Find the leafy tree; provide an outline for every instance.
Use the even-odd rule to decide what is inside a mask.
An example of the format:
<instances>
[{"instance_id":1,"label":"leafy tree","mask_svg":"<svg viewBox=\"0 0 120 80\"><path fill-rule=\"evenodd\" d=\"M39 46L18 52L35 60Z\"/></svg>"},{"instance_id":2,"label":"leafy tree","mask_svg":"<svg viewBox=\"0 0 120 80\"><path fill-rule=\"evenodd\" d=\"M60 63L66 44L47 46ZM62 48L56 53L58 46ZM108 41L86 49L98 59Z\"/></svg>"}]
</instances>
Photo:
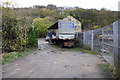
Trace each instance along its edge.
<instances>
[{"instance_id":1,"label":"leafy tree","mask_svg":"<svg viewBox=\"0 0 120 80\"><path fill-rule=\"evenodd\" d=\"M33 26L36 33L36 36L40 37L44 37L46 32L48 31L46 30L50 27L51 23L48 19L50 18L37 18L33 20Z\"/></svg>"},{"instance_id":2,"label":"leafy tree","mask_svg":"<svg viewBox=\"0 0 120 80\"><path fill-rule=\"evenodd\" d=\"M97 28L101 28L106 26L110 24L118 19L118 15L117 17L118 13L117 11L108 11L108 10L104 8L100 10L92 9L88 9L76 8L78 9L70 10L71 9L67 10L66 11L67 14L72 16L79 20L79 22L80 20L82 24L82 28L85 29L96 29L95 26L97 26Z\"/></svg>"}]
</instances>

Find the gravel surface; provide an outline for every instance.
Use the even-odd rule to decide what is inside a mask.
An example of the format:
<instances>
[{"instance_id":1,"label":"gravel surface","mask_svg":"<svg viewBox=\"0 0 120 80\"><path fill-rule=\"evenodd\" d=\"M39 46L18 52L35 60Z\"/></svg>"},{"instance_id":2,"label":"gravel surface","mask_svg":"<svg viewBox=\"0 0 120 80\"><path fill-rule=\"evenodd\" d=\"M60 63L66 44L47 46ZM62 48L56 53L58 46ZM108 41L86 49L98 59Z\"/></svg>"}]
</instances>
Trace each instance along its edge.
<instances>
[{"instance_id":1,"label":"gravel surface","mask_svg":"<svg viewBox=\"0 0 120 80\"><path fill-rule=\"evenodd\" d=\"M102 72L97 64L103 63L102 62L102 58L96 55L89 54L83 53L79 51L59 50L61 49L54 48L50 45L43 39L39 39L38 42L38 51L37 49L34 53L30 54L29 55L17 60L5 65L3 65L3 78L104 78Z\"/></svg>"}]
</instances>

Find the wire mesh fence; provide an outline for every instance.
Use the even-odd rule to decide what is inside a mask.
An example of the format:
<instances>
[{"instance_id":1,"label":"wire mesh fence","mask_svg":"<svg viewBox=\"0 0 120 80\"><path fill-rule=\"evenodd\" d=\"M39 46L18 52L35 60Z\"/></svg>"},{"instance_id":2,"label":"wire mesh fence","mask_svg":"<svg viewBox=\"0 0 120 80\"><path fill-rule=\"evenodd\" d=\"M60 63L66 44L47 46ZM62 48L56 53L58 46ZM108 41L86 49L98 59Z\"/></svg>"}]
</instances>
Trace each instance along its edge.
<instances>
[{"instance_id":1,"label":"wire mesh fence","mask_svg":"<svg viewBox=\"0 0 120 80\"><path fill-rule=\"evenodd\" d=\"M120 67L120 20L117 21L105 27L99 29L88 31L84 31L78 34L77 41L78 39L79 44L83 46L84 47L92 49L93 51L101 55L112 65L118 68ZM119 71L120 73L120 68Z\"/></svg>"}]
</instances>

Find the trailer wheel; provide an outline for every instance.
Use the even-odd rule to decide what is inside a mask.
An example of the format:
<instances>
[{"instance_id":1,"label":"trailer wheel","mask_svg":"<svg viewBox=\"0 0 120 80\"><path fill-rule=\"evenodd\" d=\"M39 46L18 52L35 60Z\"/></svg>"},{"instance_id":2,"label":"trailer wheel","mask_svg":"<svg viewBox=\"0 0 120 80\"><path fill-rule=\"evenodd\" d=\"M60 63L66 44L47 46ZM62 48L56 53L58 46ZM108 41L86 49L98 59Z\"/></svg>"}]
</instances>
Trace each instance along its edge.
<instances>
[{"instance_id":1,"label":"trailer wheel","mask_svg":"<svg viewBox=\"0 0 120 80\"><path fill-rule=\"evenodd\" d=\"M59 47L62 48L64 47L64 45L63 41L59 41Z\"/></svg>"},{"instance_id":2,"label":"trailer wheel","mask_svg":"<svg viewBox=\"0 0 120 80\"><path fill-rule=\"evenodd\" d=\"M65 46L62 44L60 44L60 48L63 48Z\"/></svg>"}]
</instances>

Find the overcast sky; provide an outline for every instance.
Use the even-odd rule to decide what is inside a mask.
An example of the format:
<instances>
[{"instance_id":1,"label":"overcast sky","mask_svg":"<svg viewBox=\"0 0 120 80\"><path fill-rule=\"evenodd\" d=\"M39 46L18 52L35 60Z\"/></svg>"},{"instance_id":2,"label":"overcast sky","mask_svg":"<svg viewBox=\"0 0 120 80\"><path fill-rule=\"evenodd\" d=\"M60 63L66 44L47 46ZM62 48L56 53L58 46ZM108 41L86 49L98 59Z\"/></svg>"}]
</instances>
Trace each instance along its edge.
<instances>
[{"instance_id":1,"label":"overcast sky","mask_svg":"<svg viewBox=\"0 0 120 80\"><path fill-rule=\"evenodd\" d=\"M49 4L53 4L57 6L68 6L72 7L76 6L87 9L94 8L98 9L105 8L106 8L113 11L118 11L118 3L120 0L1 0L4 1L11 1L15 3L15 1L17 5L15 6L20 7L30 7L31 6L32 7L34 5L43 5L47 6Z\"/></svg>"}]
</instances>

